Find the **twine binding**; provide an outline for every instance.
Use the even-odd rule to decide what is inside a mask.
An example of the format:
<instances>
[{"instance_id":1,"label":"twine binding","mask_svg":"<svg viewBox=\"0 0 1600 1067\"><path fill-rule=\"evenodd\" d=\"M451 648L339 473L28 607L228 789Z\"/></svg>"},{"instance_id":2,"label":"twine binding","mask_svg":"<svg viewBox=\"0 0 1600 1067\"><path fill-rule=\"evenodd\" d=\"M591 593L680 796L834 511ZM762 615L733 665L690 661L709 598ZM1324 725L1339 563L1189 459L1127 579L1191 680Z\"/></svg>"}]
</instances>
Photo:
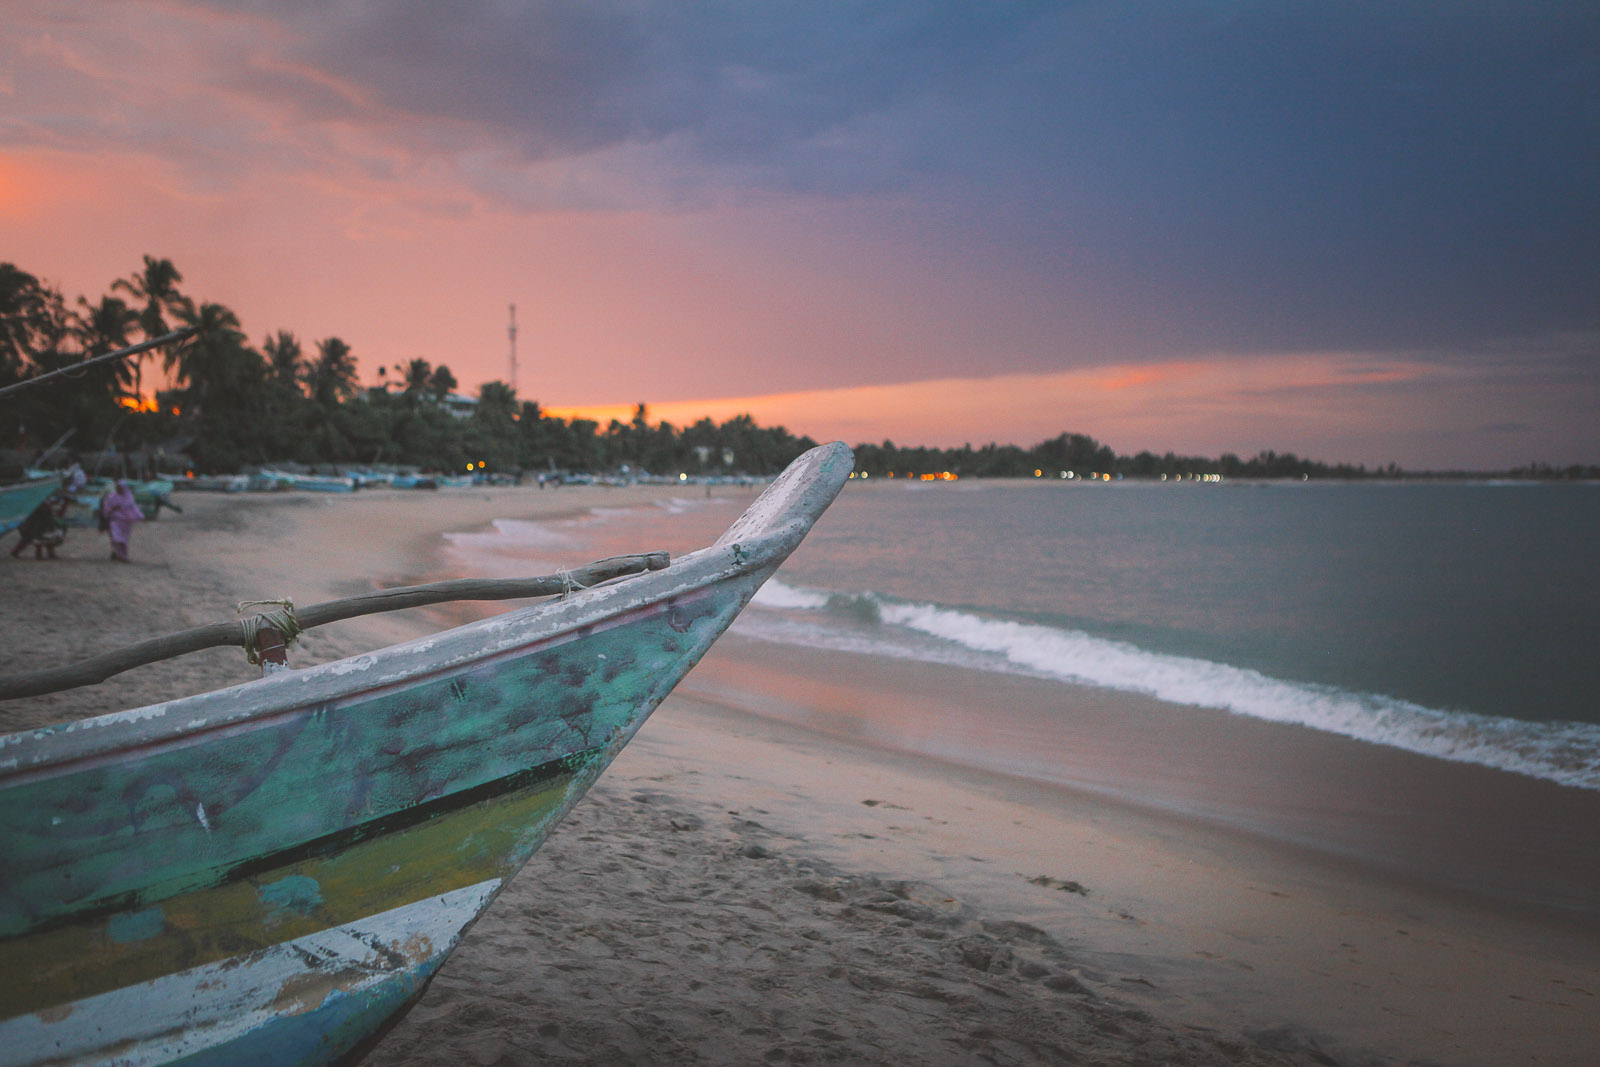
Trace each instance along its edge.
<instances>
[{"instance_id":1,"label":"twine binding","mask_svg":"<svg viewBox=\"0 0 1600 1067\"><path fill-rule=\"evenodd\" d=\"M282 634L286 650L303 631L294 612L292 600L288 598L274 600L253 600L239 602L237 609L241 613L251 607L265 605L278 605L275 609L250 615L240 620L243 628L242 644L249 663L260 666L259 632L263 626L270 626Z\"/></svg>"}]
</instances>

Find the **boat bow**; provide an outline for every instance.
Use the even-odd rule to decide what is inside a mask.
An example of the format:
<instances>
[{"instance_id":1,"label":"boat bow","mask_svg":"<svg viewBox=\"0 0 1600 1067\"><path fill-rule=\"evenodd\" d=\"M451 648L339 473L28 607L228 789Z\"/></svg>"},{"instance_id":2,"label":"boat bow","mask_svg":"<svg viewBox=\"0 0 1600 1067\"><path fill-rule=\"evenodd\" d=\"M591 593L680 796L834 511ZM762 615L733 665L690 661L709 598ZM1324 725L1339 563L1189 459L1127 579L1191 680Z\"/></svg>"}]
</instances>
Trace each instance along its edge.
<instances>
[{"instance_id":1,"label":"boat bow","mask_svg":"<svg viewBox=\"0 0 1600 1067\"><path fill-rule=\"evenodd\" d=\"M10 1062L199 1062L330 1063L355 1054L416 998L464 932L811 528L850 475L851 452L839 443L811 450L780 476L713 546L651 571L390 648L209 693L0 739L0 974L0 1034Z\"/></svg>"}]
</instances>

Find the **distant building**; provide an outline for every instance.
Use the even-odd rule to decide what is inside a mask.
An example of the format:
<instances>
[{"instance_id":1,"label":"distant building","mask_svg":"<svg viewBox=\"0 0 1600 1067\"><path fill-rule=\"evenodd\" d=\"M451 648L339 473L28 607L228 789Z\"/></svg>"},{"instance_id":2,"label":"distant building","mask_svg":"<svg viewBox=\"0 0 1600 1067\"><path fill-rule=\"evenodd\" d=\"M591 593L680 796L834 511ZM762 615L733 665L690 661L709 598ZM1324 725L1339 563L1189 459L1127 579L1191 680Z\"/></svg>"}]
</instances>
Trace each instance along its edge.
<instances>
[{"instance_id":1,"label":"distant building","mask_svg":"<svg viewBox=\"0 0 1600 1067\"><path fill-rule=\"evenodd\" d=\"M462 419L470 418L475 412L479 402L477 398L460 394L452 393L446 396L442 403L445 410L454 417Z\"/></svg>"}]
</instances>

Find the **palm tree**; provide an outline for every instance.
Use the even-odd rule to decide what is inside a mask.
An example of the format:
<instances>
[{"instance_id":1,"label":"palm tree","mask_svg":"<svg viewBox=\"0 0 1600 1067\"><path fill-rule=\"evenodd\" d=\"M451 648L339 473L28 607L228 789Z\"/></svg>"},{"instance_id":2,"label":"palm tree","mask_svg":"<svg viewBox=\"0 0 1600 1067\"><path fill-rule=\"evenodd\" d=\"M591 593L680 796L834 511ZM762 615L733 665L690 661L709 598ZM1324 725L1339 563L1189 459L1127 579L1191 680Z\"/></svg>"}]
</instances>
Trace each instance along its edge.
<instances>
[{"instance_id":1,"label":"palm tree","mask_svg":"<svg viewBox=\"0 0 1600 1067\"><path fill-rule=\"evenodd\" d=\"M0 263L0 382L12 381L21 377L26 367L54 357L67 329L67 314L60 294L33 276L9 263Z\"/></svg>"},{"instance_id":2,"label":"palm tree","mask_svg":"<svg viewBox=\"0 0 1600 1067\"><path fill-rule=\"evenodd\" d=\"M302 384L307 370L300 341L291 331L280 330L263 341L263 351L266 361L266 379L263 400L266 446L274 456L288 456L294 452L300 426L306 419L308 405Z\"/></svg>"},{"instance_id":3,"label":"palm tree","mask_svg":"<svg viewBox=\"0 0 1600 1067\"><path fill-rule=\"evenodd\" d=\"M71 330L81 346L86 357L97 355L125 347L129 344L129 333L137 323L137 314L119 297L107 295L97 304L90 304L84 297L79 297L80 310L74 315ZM135 387L135 372L125 360L112 361L114 369L107 379L115 397L139 397Z\"/></svg>"},{"instance_id":4,"label":"palm tree","mask_svg":"<svg viewBox=\"0 0 1600 1067\"><path fill-rule=\"evenodd\" d=\"M273 380L298 392L305 372L302 346L293 333L285 330L279 330L275 335L267 338L263 346Z\"/></svg>"},{"instance_id":5,"label":"palm tree","mask_svg":"<svg viewBox=\"0 0 1600 1067\"><path fill-rule=\"evenodd\" d=\"M197 416L208 398L241 385L253 356L235 313L223 305L207 302L196 309L191 306L180 309L179 317L187 325L198 328L198 333L191 339L166 351L167 368L173 372L175 385L185 388L191 415Z\"/></svg>"},{"instance_id":6,"label":"palm tree","mask_svg":"<svg viewBox=\"0 0 1600 1067\"><path fill-rule=\"evenodd\" d=\"M158 259L147 254L143 257L144 269L126 278L112 282L112 290L124 290L139 308L137 317L140 330L146 341L170 332L169 315L188 321L185 316L193 313L193 302L176 289L183 276L168 258ZM134 371L135 392L142 392L142 369L145 355L135 356ZM164 364L170 370L176 358L170 348L164 356Z\"/></svg>"},{"instance_id":7,"label":"palm tree","mask_svg":"<svg viewBox=\"0 0 1600 1067\"><path fill-rule=\"evenodd\" d=\"M413 358L403 368L397 367L403 373L403 396L410 406L414 406L428 391L433 369L427 360L422 358Z\"/></svg>"},{"instance_id":8,"label":"palm tree","mask_svg":"<svg viewBox=\"0 0 1600 1067\"><path fill-rule=\"evenodd\" d=\"M442 403L458 386L457 379L446 365L441 364L434 369L428 380L428 391L434 399Z\"/></svg>"},{"instance_id":9,"label":"palm tree","mask_svg":"<svg viewBox=\"0 0 1600 1067\"><path fill-rule=\"evenodd\" d=\"M347 343L336 337L317 342L317 356L305 370L305 382L312 403L308 407L309 429L308 443L318 458L325 460L343 459L350 450L348 438L341 428L341 422L347 422L341 411L340 403L358 392L355 360Z\"/></svg>"},{"instance_id":10,"label":"palm tree","mask_svg":"<svg viewBox=\"0 0 1600 1067\"><path fill-rule=\"evenodd\" d=\"M317 342L318 355L306 372L306 381L311 398L319 407L330 408L355 395L359 389L355 359L348 344L336 337Z\"/></svg>"},{"instance_id":11,"label":"palm tree","mask_svg":"<svg viewBox=\"0 0 1600 1067\"><path fill-rule=\"evenodd\" d=\"M481 418L509 424L518 407L514 389L506 383L498 381L485 382L481 387L476 413Z\"/></svg>"},{"instance_id":12,"label":"palm tree","mask_svg":"<svg viewBox=\"0 0 1600 1067\"><path fill-rule=\"evenodd\" d=\"M480 387L478 402L467 429L466 444L480 461L487 461L493 471L504 472L517 468L518 437L514 424L518 416L515 392L511 386L501 381L489 381Z\"/></svg>"},{"instance_id":13,"label":"palm tree","mask_svg":"<svg viewBox=\"0 0 1600 1067\"><path fill-rule=\"evenodd\" d=\"M119 279L112 284L112 289L126 291L136 304L143 304L138 313L138 325L147 340L170 332L167 315L176 315L181 318L185 310L192 311L192 302L178 291L177 286L182 280L182 276L170 260L144 255L144 269L125 279Z\"/></svg>"}]
</instances>

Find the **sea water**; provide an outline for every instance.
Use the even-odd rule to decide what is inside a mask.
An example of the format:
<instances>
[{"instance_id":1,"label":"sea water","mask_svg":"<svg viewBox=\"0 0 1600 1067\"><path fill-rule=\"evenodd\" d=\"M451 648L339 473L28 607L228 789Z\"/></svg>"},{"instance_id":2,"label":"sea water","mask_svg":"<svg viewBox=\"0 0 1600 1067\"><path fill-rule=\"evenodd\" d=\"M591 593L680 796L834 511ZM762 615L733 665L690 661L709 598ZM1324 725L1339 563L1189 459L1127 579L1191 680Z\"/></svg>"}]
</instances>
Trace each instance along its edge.
<instances>
[{"instance_id":1,"label":"sea water","mask_svg":"<svg viewBox=\"0 0 1600 1067\"><path fill-rule=\"evenodd\" d=\"M1077 483L1036 482L849 485L804 544L736 624L735 632L759 640L943 664L1142 694L1181 708L1209 709L1300 726L1444 759L1475 763L1586 790L1600 790L1600 485L1457 483ZM661 548L679 552L708 544L744 501L686 494L643 509L600 509L544 523L500 521L492 530L450 535L455 568L470 573L530 573L619 552Z\"/></svg>"}]
</instances>

